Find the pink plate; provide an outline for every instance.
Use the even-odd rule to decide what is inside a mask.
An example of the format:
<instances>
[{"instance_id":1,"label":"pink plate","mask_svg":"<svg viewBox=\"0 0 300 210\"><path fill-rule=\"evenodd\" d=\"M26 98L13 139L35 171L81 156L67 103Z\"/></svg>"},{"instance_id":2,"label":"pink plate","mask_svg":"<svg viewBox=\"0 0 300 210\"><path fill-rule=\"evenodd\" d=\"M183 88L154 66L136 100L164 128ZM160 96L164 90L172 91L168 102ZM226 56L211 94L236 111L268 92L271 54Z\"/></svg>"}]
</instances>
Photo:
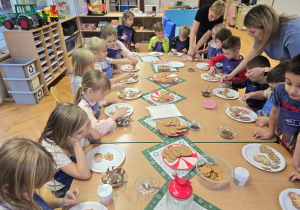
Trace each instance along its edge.
<instances>
[{"instance_id":1,"label":"pink plate","mask_svg":"<svg viewBox=\"0 0 300 210\"><path fill-rule=\"evenodd\" d=\"M165 133L163 133L159 130L157 128L157 131L163 135L171 137L176 137L184 134L186 131L182 132L183 133L178 133L173 135L169 135ZM180 121L181 125L186 125L184 123ZM167 126L170 127L176 127L174 126ZM162 120L159 121L162 122Z\"/></svg>"},{"instance_id":2,"label":"pink plate","mask_svg":"<svg viewBox=\"0 0 300 210\"><path fill-rule=\"evenodd\" d=\"M151 95L151 97L154 101L161 102L168 102L173 100L174 99L174 95L171 91L171 99L167 100L168 101L163 101L159 100L160 95L161 91L155 91L157 92L153 92Z\"/></svg>"},{"instance_id":3,"label":"pink plate","mask_svg":"<svg viewBox=\"0 0 300 210\"><path fill-rule=\"evenodd\" d=\"M203 106L207 109L214 109L216 106L216 101L212 100L203 100L202 102Z\"/></svg>"},{"instance_id":4,"label":"pink plate","mask_svg":"<svg viewBox=\"0 0 300 210\"><path fill-rule=\"evenodd\" d=\"M152 78L155 82L167 84L165 83L174 83L178 81L179 80L179 76L173 73L172 72L169 76L169 77L173 77L175 80L171 82L164 82L158 81L154 78L156 78L156 74L153 75ZM164 78L166 78L165 76Z\"/></svg>"},{"instance_id":5,"label":"pink plate","mask_svg":"<svg viewBox=\"0 0 300 210\"><path fill-rule=\"evenodd\" d=\"M176 159L173 163L169 163L164 157L162 157L163 161L170 167L179 170L187 170L192 169L196 165L198 158L198 156L196 152L193 148L189 147L192 150L193 154L191 156L187 157L180 157ZM167 146L164 150L167 148L174 146L185 146L187 145L177 144L174 144Z\"/></svg>"}]
</instances>

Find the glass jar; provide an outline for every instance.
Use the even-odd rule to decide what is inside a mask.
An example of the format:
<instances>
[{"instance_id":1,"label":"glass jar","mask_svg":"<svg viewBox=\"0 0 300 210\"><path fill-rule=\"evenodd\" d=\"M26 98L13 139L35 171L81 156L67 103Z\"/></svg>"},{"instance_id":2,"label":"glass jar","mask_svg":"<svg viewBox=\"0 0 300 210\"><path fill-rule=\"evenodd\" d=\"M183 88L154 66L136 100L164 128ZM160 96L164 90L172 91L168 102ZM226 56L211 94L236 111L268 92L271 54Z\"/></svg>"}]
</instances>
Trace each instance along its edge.
<instances>
[{"instance_id":1,"label":"glass jar","mask_svg":"<svg viewBox=\"0 0 300 210\"><path fill-rule=\"evenodd\" d=\"M166 203L167 209L178 210L183 210L188 209L193 200L192 188L191 183L188 178L186 179L179 178L176 173L173 177L176 178L172 180L169 185L169 189L166 195Z\"/></svg>"}]
</instances>

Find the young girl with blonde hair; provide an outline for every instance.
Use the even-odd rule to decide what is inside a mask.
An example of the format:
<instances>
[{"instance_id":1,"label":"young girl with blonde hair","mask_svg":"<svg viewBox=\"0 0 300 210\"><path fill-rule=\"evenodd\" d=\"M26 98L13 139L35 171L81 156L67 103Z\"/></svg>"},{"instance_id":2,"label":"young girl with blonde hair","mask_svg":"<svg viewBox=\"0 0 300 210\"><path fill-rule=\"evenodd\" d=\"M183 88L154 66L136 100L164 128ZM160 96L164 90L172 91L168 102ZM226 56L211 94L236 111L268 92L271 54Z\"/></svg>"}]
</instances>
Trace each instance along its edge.
<instances>
[{"instance_id":1,"label":"young girl with blonde hair","mask_svg":"<svg viewBox=\"0 0 300 210\"><path fill-rule=\"evenodd\" d=\"M127 73L119 77L112 79L112 71L111 64L133 64L130 60L124 59L115 59L107 57L108 52L107 51L107 45L105 41L106 40L100 39L97 37L93 37L91 38L90 38L86 45L86 48L92 52L95 56L96 58L95 69L100 71L102 72L106 72L106 76L109 78L112 83L116 83L121 81L122 80L130 79L131 75L132 74Z\"/></svg>"},{"instance_id":2,"label":"young girl with blonde hair","mask_svg":"<svg viewBox=\"0 0 300 210\"><path fill-rule=\"evenodd\" d=\"M53 178L55 162L51 154L42 146L31 140L23 138L15 138L7 141L0 147L0 163L1 167L0 174L0 209L19 209L41 210L39 209L49 210L70 205L75 203L79 196L79 191L76 189L67 192L65 198L41 198L35 191L41 188L45 183Z\"/></svg>"},{"instance_id":3,"label":"young girl with blonde hair","mask_svg":"<svg viewBox=\"0 0 300 210\"><path fill-rule=\"evenodd\" d=\"M122 58L121 52L123 52L128 59L133 63L133 67L134 66L138 63L137 57L136 59L131 52L125 47L123 43L118 40L117 32L116 30L111 24L107 23L108 24L103 25L100 31L100 38L104 39L107 45L107 50L108 52L107 57L111 58L118 59Z\"/></svg>"},{"instance_id":4,"label":"young girl with blonde hair","mask_svg":"<svg viewBox=\"0 0 300 210\"><path fill-rule=\"evenodd\" d=\"M123 21L122 19L123 24L122 25L118 25L117 29L118 40L120 40L130 51L131 45L132 42L136 48L139 48L139 44L137 44L134 37L135 37L135 31L132 27L132 26L134 22L134 15L132 11L128 10L127 10L123 12Z\"/></svg>"},{"instance_id":5,"label":"young girl with blonde hair","mask_svg":"<svg viewBox=\"0 0 300 210\"><path fill-rule=\"evenodd\" d=\"M71 63L73 68L72 71L70 81L71 79L71 86L73 94L74 95L77 88L80 83L81 83L83 74L87 71L94 69L94 66L96 61L96 57L87 49L83 48L79 48L73 52L72 57Z\"/></svg>"},{"instance_id":6,"label":"young girl with blonde hair","mask_svg":"<svg viewBox=\"0 0 300 210\"><path fill-rule=\"evenodd\" d=\"M45 147L47 151L51 153L56 163L54 174L54 180L49 181L44 185L58 197L63 197L70 187L73 179L74 178L85 180L90 178L91 174L87 159L82 147L88 146L90 144L89 140L99 140L100 136L99 132L91 126L91 122L84 111L76 105L66 102L64 102L57 105L50 115L46 125L38 141L38 143Z\"/></svg>"},{"instance_id":7,"label":"young girl with blonde hair","mask_svg":"<svg viewBox=\"0 0 300 210\"><path fill-rule=\"evenodd\" d=\"M79 107L86 112L88 116L91 121L91 124L93 128L97 129L101 136L103 136L107 133L112 130L116 127L116 120L126 115L128 108L117 108L116 112L110 117L106 120L97 120L100 114L99 105L99 101L101 101L110 90L111 87L109 79L99 71L93 70L84 74L82 82L77 89L74 99L74 104L78 104Z\"/></svg>"}]
</instances>

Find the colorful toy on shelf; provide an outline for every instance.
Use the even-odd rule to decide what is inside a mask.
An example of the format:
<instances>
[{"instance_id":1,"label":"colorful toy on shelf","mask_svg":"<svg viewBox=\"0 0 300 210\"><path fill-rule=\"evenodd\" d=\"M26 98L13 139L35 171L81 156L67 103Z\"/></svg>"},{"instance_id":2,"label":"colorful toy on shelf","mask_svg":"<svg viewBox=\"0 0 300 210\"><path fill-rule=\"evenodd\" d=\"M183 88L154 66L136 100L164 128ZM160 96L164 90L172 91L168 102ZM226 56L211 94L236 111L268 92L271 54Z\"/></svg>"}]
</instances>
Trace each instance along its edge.
<instances>
[{"instance_id":1,"label":"colorful toy on shelf","mask_svg":"<svg viewBox=\"0 0 300 210\"><path fill-rule=\"evenodd\" d=\"M56 9L56 5L50 5L49 13L51 22L55 21L59 21L58 10Z\"/></svg>"},{"instance_id":2,"label":"colorful toy on shelf","mask_svg":"<svg viewBox=\"0 0 300 210\"><path fill-rule=\"evenodd\" d=\"M102 0L95 2L92 4L91 5L90 0L87 0L87 7L88 11L87 15L103 15L107 13L105 0L103 0L103 3Z\"/></svg>"},{"instance_id":3,"label":"colorful toy on shelf","mask_svg":"<svg viewBox=\"0 0 300 210\"><path fill-rule=\"evenodd\" d=\"M43 18L36 12L34 8L34 4L28 3L26 4L15 4L15 13L8 13L6 16L8 17L4 20L3 25L8 29L13 29L15 25L17 25L21 27L21 29L26 30L30 30L30 29L43 26L44 24Z\"/></svg>"},{"instance_id":4,"label":"colorful toy on shelf","mask_svg":"<svg viewBox=\"0 0 300 210\"><path fill-rule=\"evenodd\" d=\"M45 24L47 24L47 25L51 22L49 12L49 8L45 7L47 8L45 8L42 10L38 10L38 11L43 18Z\"/></svg>"}]
</instances>

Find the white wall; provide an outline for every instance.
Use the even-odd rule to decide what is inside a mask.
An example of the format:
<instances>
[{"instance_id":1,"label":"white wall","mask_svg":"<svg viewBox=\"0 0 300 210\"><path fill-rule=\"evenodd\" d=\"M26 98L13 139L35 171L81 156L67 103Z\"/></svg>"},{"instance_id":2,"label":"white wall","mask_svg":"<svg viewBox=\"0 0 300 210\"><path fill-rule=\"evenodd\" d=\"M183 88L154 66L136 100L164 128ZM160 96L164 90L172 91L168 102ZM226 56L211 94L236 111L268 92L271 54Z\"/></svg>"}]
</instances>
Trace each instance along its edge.
<instances>
[{"instance_id":1,"label":"white wall","mask_svg":"<svg viewBox=\"0 0 300 210\"><path fill-rule=\"evenodd\" d=\"M299 11L300 5L300 1L298 0L274 0L273 5L274 9L280 14L284 13L289 14L294 14L298 16L300 16L300 9Z\"/></svg>"},{"instance_id":2,"label":"white wall","mask_svg":"<svg viewBox=\"0 0 300 210\"><path fill-rule=\"evenodd\" d=\"M161 3L161 7L162 7L159 11L159 13L163 14L163 7L166 6L175 6L177 1L178 0L162 0ZM180 0L183 1L183 5L190 5L192 7L197 7L198 5L198 0ZM159 0L144 0L145 5L157 5L158 10L159 8ZM144 9L143 7L142 9Z\"/></svg>"}]
</instances>

